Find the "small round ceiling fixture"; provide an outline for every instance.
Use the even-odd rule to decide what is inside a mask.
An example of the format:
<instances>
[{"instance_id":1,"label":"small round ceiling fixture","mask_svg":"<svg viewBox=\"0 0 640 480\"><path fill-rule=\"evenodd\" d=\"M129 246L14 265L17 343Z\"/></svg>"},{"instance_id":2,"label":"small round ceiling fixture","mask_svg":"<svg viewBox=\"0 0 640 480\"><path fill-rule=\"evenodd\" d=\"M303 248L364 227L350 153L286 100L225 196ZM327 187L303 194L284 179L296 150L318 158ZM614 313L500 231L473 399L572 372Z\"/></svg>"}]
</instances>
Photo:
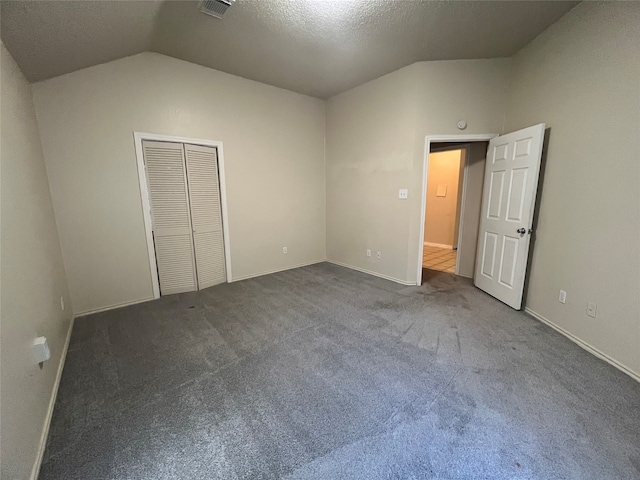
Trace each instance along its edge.
<instances>
[{"instance_id":1,"label":"small round ceiling fixture","mask_svg":"<svg viewBox=\"0 0 640 480\"><path fill-rule=\"evenodd\" d=\"M461 120L457 122L457 128L461 130L462 130L466 129L467 125L467 122L463 120Z\"/></svg>"}]
</instances>

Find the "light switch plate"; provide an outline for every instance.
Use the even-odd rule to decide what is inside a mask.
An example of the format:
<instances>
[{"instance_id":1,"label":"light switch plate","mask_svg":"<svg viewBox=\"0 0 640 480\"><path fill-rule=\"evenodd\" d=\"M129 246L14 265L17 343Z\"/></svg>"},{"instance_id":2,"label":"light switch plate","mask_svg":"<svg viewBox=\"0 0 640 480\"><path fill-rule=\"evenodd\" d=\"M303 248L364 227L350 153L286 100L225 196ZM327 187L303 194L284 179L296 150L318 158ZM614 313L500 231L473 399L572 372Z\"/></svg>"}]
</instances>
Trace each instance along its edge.
<instances>
[{"instance_id":1,"label":"light switch plate","mask_svg":"<svg viewBox=\"0 0 640 480\"><path fill-rule=\"evenodd\" d=\"M559 295L559 302L565 304L566 302L566 298L567 294L566 291L562 290L560 290Z\"/></svg>"},{"instance_id":2,"label":"light switch plate","mask_svg":"<svg viewBox=\"0 0 640 480\"><path fill-rule=\"evenodd\" d=\"M399 199L407 199L408 197L408 189L400 189L399 192Z\"/></svg>"}]
</instances>

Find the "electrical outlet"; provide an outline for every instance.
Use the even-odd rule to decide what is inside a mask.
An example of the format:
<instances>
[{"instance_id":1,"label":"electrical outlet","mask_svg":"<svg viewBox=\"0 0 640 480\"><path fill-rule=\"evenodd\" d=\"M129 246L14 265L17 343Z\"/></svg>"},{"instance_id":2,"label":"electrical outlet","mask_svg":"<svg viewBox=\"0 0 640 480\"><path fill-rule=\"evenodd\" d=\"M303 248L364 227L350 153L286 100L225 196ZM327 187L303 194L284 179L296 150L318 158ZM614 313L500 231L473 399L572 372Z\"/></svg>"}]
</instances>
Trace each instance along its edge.
<instances>
[{"instance_id":1,"label":"electrical outlet","mask_svg":"<svg viewBox=\"0 0 640 480\"><path fill-rule=\"evenodd\" d=\"M560 302L564 304L566 303L566 298L567 294L566 291L562 290L560 290L558 299L559 301Z\"/></svg>"},{"instance_id":2,"label":"electrical outlet","mask_svg":"<svg viewBox=\"0 0 640 480\"><path fill-rule=\"evenodd\" d=\"M399 189L399 199L407 199L408 197L408 189Z\"/></svg>"},{"instance_id":3,"label":"electrical outlet","mask_svg":"<svg viewBox=\"0 0 640 480\"><path fill-rule=\"evenodd\" d=\"M598 317L597 316L597 304L592 302L589 302L587 306L587 309L586 314L591 317L594 318Z\"/></svg>"},{"instance_id":4,"label":"electrical outlet","mask_svg":"<svg viewBox=\"0 0 640 480\"><path fill-rule=\"evenodd\" d=\"M369 249L366 250L366 255L367 257L371 257L371 250Z\"/></svg>"},{"instance_id":5,"label":"electrical outlet","mask_svg":"<svg viewBox=\"0 0 640 480\"><path fill-rule=\"evenodd\" d=\"M377 259L381 259L381 252L379 251L376 252L376 257Z\"/></svg>"},{"instance_id":6,"label":"electrical outlet","mask_svg":"<svg viewBox=\"0 0 640 480\"><path fill-rule=\"evenodd\" d=\"M288 250L286 246L281 250L283 250L283 254L287 254L288 252Z\"/></svg>"},{"instance_id":7,"label":"electrical outlet","mask_svg":"<svg viewBox=\"0 0 640 480\"><path fill-rule=\"evenodd\" d=\"M64 297L60 297L60 303L62 312L63 311L65 310Z\"/></svg>"}]
</instances>

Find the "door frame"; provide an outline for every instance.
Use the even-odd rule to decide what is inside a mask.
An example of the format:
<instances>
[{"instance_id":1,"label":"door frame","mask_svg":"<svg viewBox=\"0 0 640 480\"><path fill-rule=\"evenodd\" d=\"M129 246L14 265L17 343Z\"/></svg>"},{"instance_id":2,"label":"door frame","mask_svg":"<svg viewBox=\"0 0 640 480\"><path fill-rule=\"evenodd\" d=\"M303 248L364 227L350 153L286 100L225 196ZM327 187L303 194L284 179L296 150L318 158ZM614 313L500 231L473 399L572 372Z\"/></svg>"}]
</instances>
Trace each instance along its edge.
<instances>
[{"instance_id":1,"label":"door frame","mask_svg":"<svg viewBox=\"0 0 640 480\"><path fill-rule=\"evenodd\" d=\"M223 143L219 141L141 132L134 132L134 141L141 201L149 260L154 299L160 298L159 280L156 261L156 254L152 231L152 220L148 186L144 161L143 147L142 142L145 140L192 144L213 147L217 150L219 184L220 190L224 251L225 249L226 283L232 283L231 256L231 250L228 220L228 213L224 162Z\"/></svg>"},{"instance_id":2,"label":"door frame","mask_svg":"<svg viewBox=\"0 0 640 480\"><path fill-rule=\"evenodd\" d=\"M416 285L422 285L422 268L424 245L424 238L426 206L427 183L430 149L431 143L453 142L462 143L484 141L488 141L500 135L498 134L460 134L456 135L429 135L425 136L425 143L423 157L422 180L420 217L419 219L420 225L418 229L419 233L419 243L416 257L417 262ZM468 158L465 158L465 167L463 182L463 189L466 189ZM462 221L464 213L462 211L460 219ZM456 262L456 273L458 270L458 262ZM462 202L461 209L464 205L464 196ZM459 232L459 238L462 233L461 228ZM462 149L462 146L457 149ZM457 255L459 255L459 248Z\"/></svg>"}]
</instances>

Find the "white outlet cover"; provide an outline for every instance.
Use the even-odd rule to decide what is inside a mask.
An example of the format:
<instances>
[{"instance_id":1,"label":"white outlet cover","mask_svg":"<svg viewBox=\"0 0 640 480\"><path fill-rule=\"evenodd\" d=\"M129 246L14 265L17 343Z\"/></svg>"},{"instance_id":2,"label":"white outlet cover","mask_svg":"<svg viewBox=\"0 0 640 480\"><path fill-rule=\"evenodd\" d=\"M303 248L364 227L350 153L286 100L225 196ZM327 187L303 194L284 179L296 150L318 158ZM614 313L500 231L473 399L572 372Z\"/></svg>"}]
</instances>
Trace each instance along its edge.
<instances>
[{"instance_id":1,"label":"white outlet cover","mask_svg":"<svg viewBox=\"0 0 640 480\"><path fill-rule=\"evenodd\" d=\"M366 250L366 255L367 257L371 257L371 250L369 249Z\"/></svg>"},{"instance_id":2,"label":"white outlet cover","mask_svg":"<svg viewBox=\"0 0 640 480\"><path fill-rule=\"evenodd\" d=\"M400 189L399 192L399 199L407 199L408 197L408 189Z\"/></svg>"},{"instance_id":3,"label":"white outlet cover","mask_svg":"<svg viewBox=\"0 0 640 480\"><path fill-rule=\"evenodd\" d=\"M379 252L376 252L376 257L377 259L381 259L381 252L377 251Z\"/></svg>"},{"instance_id":4,"label":"white outlet cover","mask_svg":"<svg viewBox=\"0 0 640 480\"><path fill-rule=\"evenodd\" d=\"M283 247L283 254L287 254L288 253L288 249L287 247Z\"/></svg>"},{"instance_id":5,"label":"white outlet cover","mask_svg":"<svg viewBox=\"0 0 640 480\"><path fill-rule=\"evenodd\" d=\"M567 295L566 291L560 290L559 294L559 298L558 298L561 303L566 303L566 295Z\"/></svg>"},{"instance_id":6,"label":"white outlet cover","mask_svg":"<svg viewBox=\"0 0 640 480\"><path fill-rule=\"evenodd\" d=\"M39 337L34 340L32 347L32 352L35 359L37 363L41 363L49 360L50 356L50 352L48 344L46 337Z\"/></svg>"}]
</instances>

